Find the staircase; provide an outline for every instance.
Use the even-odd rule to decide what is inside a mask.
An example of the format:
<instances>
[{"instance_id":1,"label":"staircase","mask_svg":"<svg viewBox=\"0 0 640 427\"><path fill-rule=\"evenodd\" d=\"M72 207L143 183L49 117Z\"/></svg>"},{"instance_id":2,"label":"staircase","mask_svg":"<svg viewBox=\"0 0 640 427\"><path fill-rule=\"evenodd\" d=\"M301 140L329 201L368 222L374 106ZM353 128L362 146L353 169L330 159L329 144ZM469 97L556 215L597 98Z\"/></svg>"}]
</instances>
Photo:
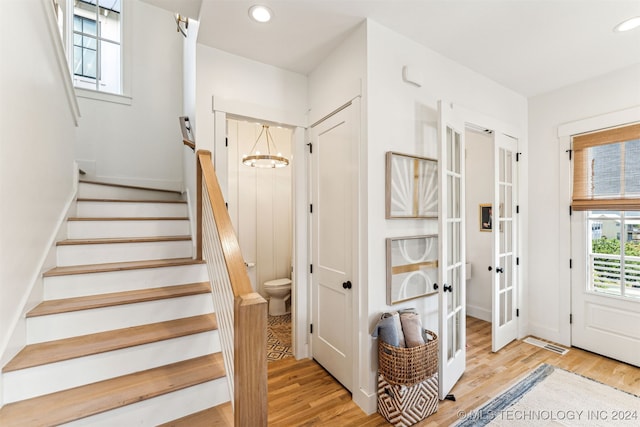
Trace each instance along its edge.
<instances>
[{"instance_id":1,"label":"staircase","mask_svg":"<svg viewBox=\"0 0 640 427\"><path fill-rule=\"evenodd\" d=\"M178 193L85 182L79 184L76 216L69 218L67 225L68 239L57 243L57 267L44 274L44 301L27 313L27 346L2 368L4 406L0 410L0 426L49 426L62 424L75 426L156 425L171 422L230 401L226 382L210 288L204 263L192 259L193 251L186 204Z\"/></svg>"}]
</instances>

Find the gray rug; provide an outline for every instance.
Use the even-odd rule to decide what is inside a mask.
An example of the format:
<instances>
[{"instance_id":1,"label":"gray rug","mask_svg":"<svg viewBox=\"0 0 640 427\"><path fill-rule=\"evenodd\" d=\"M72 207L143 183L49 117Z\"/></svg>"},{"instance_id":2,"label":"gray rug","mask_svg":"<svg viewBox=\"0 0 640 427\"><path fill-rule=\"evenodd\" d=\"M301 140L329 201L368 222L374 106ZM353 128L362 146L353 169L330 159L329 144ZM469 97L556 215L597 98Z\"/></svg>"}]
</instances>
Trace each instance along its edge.
<instances>
[{"instance_id":1,"label":"gray rug","mask_svg":"<svg viewBox=\"0 0 640 427\"><path fill-rule=\"evenodd\" d=\"M457 415L464 419L455 427L486 426L494 427L519 426L635 426L640 425L640 397L622 391L595 381L550 365L542 364L525 378L483 406L469 413L461 412Z\"/></svg>"}]
</instances>

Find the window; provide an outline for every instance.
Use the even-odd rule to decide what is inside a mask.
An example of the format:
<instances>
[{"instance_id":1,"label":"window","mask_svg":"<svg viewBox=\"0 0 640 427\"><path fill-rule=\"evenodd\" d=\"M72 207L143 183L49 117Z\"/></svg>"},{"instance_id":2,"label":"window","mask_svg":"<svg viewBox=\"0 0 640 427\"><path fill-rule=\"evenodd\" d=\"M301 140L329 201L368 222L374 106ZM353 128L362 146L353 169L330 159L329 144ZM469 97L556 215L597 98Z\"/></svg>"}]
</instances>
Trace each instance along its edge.
<instances>
[{"instance_id":1,"label":"window","mask_svg":"<svg viewBox=\"0 0 640 427\"><path fill-rule=\"evenodd\" d=\"M589 290L598 293L640 299L640 211L589 211L588 216L588 223L592 231L595 224L600 224L601 228L599 237L592 233L590 237L589 263L588 261L590 279Z\"/></svg>"},{"instance_id":2,"label":"window","mask_svg":"<svg viewBox=\"0 0 640 427\"><path fill-rule=\"evenodd\" d=\"M587 286L588 291L603 294L636 299L640 299L640 123L613 129L580 135L573 138L573 146L575 157L573 180L573 195L572 206L574 210L585 211L587 236L588 272L589 282Z\"/></svg>"},{"instance_id":3,"label":"window","mask_svg":"<svg viewBox=\"0 0 640 427\"><path fill-rule=\"evenodd\" d=\"M121 41L122 27L121 0L79 0L74 2L68 2L73 4L73 21L71 34L73 42L73 50L70 54L75 87L118 94L122 93L122 50Z\"/></svg>"},{"instance_id":4,"label":"window","mask_svg":"<svg viewBox=\"0 0 640 427\"><path fill-rule=\"evenodd\" d=\"M97 42L96 21L75 15L74 18L74 75L96 79L96 58Z\"/></svg>"}]
</instances>

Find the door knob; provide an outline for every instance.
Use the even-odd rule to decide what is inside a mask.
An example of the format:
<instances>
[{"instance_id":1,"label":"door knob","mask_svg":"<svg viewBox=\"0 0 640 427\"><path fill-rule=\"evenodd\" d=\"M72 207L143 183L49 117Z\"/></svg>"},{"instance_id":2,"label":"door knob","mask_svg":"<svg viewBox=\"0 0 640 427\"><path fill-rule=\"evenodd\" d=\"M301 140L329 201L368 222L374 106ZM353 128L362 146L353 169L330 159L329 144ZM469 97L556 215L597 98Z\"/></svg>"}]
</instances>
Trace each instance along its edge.
<instances>
[{"instance_id":1,"label":"door knob","mask_svg":"<svg viewBox=\"0 0 640 427\"><path fill-rule=\"evenodd\" d=\"M503 273L503 268L501 267L497 267L496 269L496 273Z\"/></svg>"},{"instance_id":2,"label":"door knob","mask_svg":"<svg viewBox=\"0 0 640 427\"><path fill-rule=\"evenodd\" d=\"M444 292L448 292L446 291L452 292L452 285L447 285L445 284L443 288Z\"/></svg>"},{"instance_id":3,"label":"door knob","mask_svg":"<svg viewBox=\"0 0 640 427\"><path fill-rule=\"evenodd\" d=\"M440 289L439 288L438 284L436 283L433 284L433 289L436 290Z\"/></svg>"},{"instance_id":4,"label":"door knob","mask_svg":"<svg viewBox=\"0 0 640 427\"><path fill-rule=\"evenodd\" d=\"M351 289L352 287L352 283L350 281L346 281L345 283L344 281L342 285L344 289Z\"/></svg>"},{"instance_id":5,"label":"door knob","mask_svg":"<svg viewBox=\"0 0 640 427\"><path fill-rule=\"evenodd\" d=\"M489 266L488 269L488 271L492 271L492 266Z\"/></svg>"}]
</instances>

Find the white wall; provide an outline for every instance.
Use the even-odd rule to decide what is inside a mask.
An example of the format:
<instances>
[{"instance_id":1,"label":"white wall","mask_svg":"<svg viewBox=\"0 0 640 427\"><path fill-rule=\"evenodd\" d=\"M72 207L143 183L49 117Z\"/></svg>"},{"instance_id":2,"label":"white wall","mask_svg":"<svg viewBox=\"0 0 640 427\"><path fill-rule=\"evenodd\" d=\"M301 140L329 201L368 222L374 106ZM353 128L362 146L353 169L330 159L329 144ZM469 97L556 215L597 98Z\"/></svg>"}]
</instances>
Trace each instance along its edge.
<instances>
[{"instance_id":1,"label":"white wall","mask_svg":"<svg viewBox=\"0 0 640 427\"><path fill-rule=\"evenodd\" d=\"M466 240L466 261L471 267L471 278L466 282L467 286L466 298L468 315L490 322L492 310L492 274L486 268L492 264L492 233L480 231L479 210L479 204L491 204L493 197L493 136L467 130L466 135Z\"/></svg>"},{"instance_id":2,"label":"white wall","mask_svg":"<svg viewBox=\"0 0 640 427\"><path fill-rule=\"evenodd\" d=\"M200 44L197 44L197 69L196 120L197 124L196 137L198 147L214 151L213 143L215 128L212 107L212 96L219 100L228 100L244 106L246 111L256 112L267 111L271 112L276 111L281 112L280 117L295 116L304 116L307 111L307 80L305 76L251 60ZM269 117L259 117L255 115L248 116L257 119L274 120ZM295 125L299 123L285 123Z\"/></svg>"},{"instance_id":3,"label":"white wall","mask_svg":"<svg viewBox=\"0 0 640 427\"><path fill-rule=\"evenodd\" d=\"M640 64L612 73L531 98L529 102L529 138L530 156L529 197L531 238L528 243L530 258L528 305L531 334L566 345L570 345L569 308L569 274L568 229L569 223L568 210L570 202L567 196L568 188L559 188L560 178L570 167L567 154L563 150L569 147L560 147L557 129L560 124L597 116L640 105Z\"/></svg>"},{"instance_id":4,"label":"white wall","mask_svg":"<svg viewBox=\"0 0 640 427\"><path fill-rule=\"evenodd\" d=\"M200 22L190 19L187 33L187 37L183 38L183 104L182 115L188 116L193 133L195 136L196 118L196 77L197 61L196 56L197 38ZM197 195L196 182L196 153L190 148L184 145L182 150L183 170L183 176L184 186L189 204L189 214L195 255L196 235L196 214L195 216Z\"/></svg>"},{"instance_id":5,"label":"white wall","mask_svg":"<svg viewBox=\"0 0 640 427\"><path fill-rule=\"evenodd\" d=\"M175 22L172 13L139 1L131 3L131 16L122 17L125 21L129 18L132 30L130 40L124 40L124 50L131 49L131 85L124 85L131 88L131 105L84 98L80 98L82 120L76 134L76 151L80 166L89 173L89 178L96 177L102 181L177 190L183 190L182 163L182 141L178 121L183 109L182 84L182 36L175 31Z\"/></svg>"},{"instance_id":6,"label":"white wall","mask_svg":"<svg viewBox=\"0 0 640 427\"><path fill-rule=\"evenodd\" d=\"M367 311L370 319L365 329L372 328L381 312L389 309L385 302L385 250L384 239L390 237L437 233L437 220L385 220L384 205L384 158L385 152L390 150L433 157L437 154L436 118L437 100L444 99L486 116L511 125L526 134L527 124L527 103L524 97L372 21L368 21L367 34L368 137L366 143L368 169L367 186L368 200L366 214L368 241L367 272L369 293ZM423 323L427 328L437 331L437 297L427 297L393 307L415 306L423 315ZM375 396L375 342L369 339L369 348L361 349L361 360L365 361L363 368L369 375L368 382L359 386ZM402 67L409 64L422 74L424 85L419 88L402 81ZM376 409L372 397L370 409Z\"/></svg>"},{"instance_id":7,"label":"white wall","mask_svg":"<svg viewBox=\"0 0 640 427\"><path fill-rule=\"evenodd\" d=\"M62 80L71 78L58 61L57 52L62 53L62 45L55 32L49 32L49 19L54 20L52 11L48 16L46 7L51 7L51 1L25 0L5 1L0 1L0 16L12 16L0 28L0 104L0 195L3 201L0 205L0 356L1 366L25 343L24 319L20 321L25 305L30 309L42 299L40 272L54 266L54 260L48 254L74 195L74 182L75 174L73 144L75 120ZM20 34L20 42L16 44L16 34Z\"/></svg>"}]
</instances>

